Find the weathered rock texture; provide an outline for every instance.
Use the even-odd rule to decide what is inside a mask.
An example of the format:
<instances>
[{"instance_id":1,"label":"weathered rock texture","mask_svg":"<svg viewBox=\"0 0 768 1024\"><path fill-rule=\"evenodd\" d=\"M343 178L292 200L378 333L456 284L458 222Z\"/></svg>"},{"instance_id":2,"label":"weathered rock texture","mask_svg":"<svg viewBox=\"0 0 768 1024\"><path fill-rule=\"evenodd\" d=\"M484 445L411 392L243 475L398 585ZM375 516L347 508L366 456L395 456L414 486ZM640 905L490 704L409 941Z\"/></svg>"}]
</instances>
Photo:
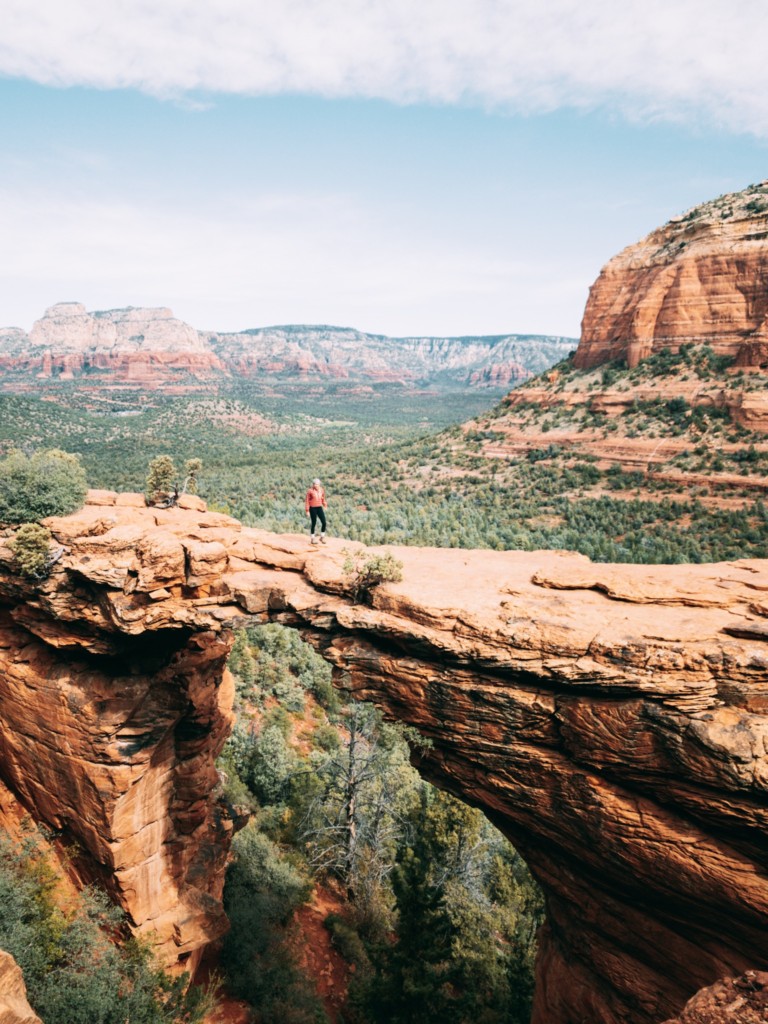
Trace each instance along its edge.
<instances>
[{"instance_id":1,"label":"weathered rock texture","mask_svg":"<svg viewBox=\"0 0 768 1024\"><path fill-rule=\"evenodd\" d=\"M63 378L71 378L95 371L106 371L119 380L138 381L182 371L204 376L224 368L192 327L174 318L169 308L151 309L129 308L88 314L83 304L71 302L54 305L34 324L28 337L5 338L3 360L6 366L36 371L39 378L59 375Z\"/></svg>"},{"instance_id":2,"label":"weathered rock texture","mask_svg":"<svg viewBox=\"0 0 768 1024\"><path fill-rule=\"evenodd\" d=\"M730 503L732 491L768 493L768 477L761 466L733 465L733 456L752 443L762 459L768 448L768 182L702 205L663 226L610 260L592 286L583 319L581 339L571 365L555 368L510 393L498 415L479 427L491 433L481 450L491 458L511 459L556 446L566 460L575 456L596 459L601 469L616 465L673 485L683 494L707 487L716 502ZM673 461L696 450L719 452L731 463L724 470L682 471ZM658 407L681 402L688 411L691 427L671 428ZM677 353L688 344L694 365L661 360L656 366L643 362L652 355ZM635 415L646 418L640 435Z\"/></svg>"},{"instance_id":3,"label":"weathered rock texture","mask_svg":"<svg viewBox=\"0 0 768 1024\"><path fill-rule=\"evenodd\" d=\"M698 992L687 1002L681 1015L664 1024L764 1024L768 1019L768 974L763 971L747 971L738 978L725 978Z\"/></svg>"},{"instance_id":4,"label":"weathered rock texture","mask_svg":"<svg viewBox=\"0 0 768 1024\"><path fill-rule=\"evenodd\" d=\"M682 1014L673 1020L667 1021L666 1024L764 1024L768 1019L768 973L754 971L750 971L738 978L724 979L698 993L687 1004Z\"/></svg>"},{"instance_id":5,"label":"weathered rock texture","mask_svg":"<svg viewBox=\"0 0 768 1024\"><path fill-rule=\"evenodd\" d=\"M582 324L582 335L575 361L578 368L587 369L613 360L625 359L631 368L654 351L687 343L708 344L719 354L735 356L738 367L768 367L768 181L702 205L674 219L611 259L591 289Z\"/></svg>"},{"instance_id":6,"label":"weathered rock texture","mask_svg":"<svg viewBox=\"0 0 768 1024\"><path fill-rule=\"evenodd\" d=\"M98 505L48 524L66 552L48 581L36 588L14 577L10 552L0 547L0 594L5 610L0 646L0 746L2 777L36 816L76 838L142 930L157 929L169 955L192 952L222 928L218 903L226 840L232 826L217 801L213 760L228 725L228 697L220 682L228 626L245 616L302 629L337 669L337 683L418 729L433 744L417 756L424 775L486 811L521 851L546 892L548 915L539 958L535 1024L646 1024L670 1018L702 985L768 965L768 563L755 561L681 567L593 565L582 555L394 548L404 565L404 580L376 590L372 606L351 603L341 540L316 550L305 539L246 529L228 517L194 510L132 508L101 492Z\"/></svg>"},{"instance_id":7,"label":"weathered rock texture","mask_svg":"<svg viewBox=\"0 0 768 1024\"><path fill-rule=\"evenodd\" d=\"M293 326L256 329L230 334L199 331L174 317L170 309L129 308L89 313L81 303L67 302L51 306L28 334L19 328L0 328L0 369L8 374L67 379L86 378L85 383L114 381L124 385L149 386L190 376L207 382L224 374L256 379L269 375L301 380L336 378L373 382L398 382L412 386L443 383L500 390L517 384L553 364L574 347L574 338L514 335L464 338L391 338L346 328L315 326Z\"/></svg>"},{"instance_id":8,"label":"weathered rock texture","mask_svg":"<svg viewBox=\"0 0 768 1024\"><path fill-rule=\"evenodd\" d=\"M42 1024L39 1017L34 1013L27 1000L26 988L21 971L12 956L6 952L0 950L0 1024Z\"/></svg>"}]
</instances>

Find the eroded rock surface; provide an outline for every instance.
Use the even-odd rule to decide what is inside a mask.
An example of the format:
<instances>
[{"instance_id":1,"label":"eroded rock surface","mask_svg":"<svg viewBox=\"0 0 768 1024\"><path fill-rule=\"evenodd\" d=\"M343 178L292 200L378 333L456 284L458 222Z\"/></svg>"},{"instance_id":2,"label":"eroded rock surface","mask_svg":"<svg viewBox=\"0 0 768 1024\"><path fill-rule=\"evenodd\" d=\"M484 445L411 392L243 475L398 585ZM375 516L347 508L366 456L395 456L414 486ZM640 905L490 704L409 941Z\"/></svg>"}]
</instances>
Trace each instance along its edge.
<instances>
[{"instance_id":1,"label":"eroded rock surface","mask_svg":"<svg viewBox=\"0 0 768 1024\"><path fill-rule=\"evenodd\" d=\"M42 1024L40 1018L34 1013L27 1000L26 988L21 971L13 957L5 951L0 950L0 1024Z\"/></svg>"},{"instance_id":2,"label":"eroded rock surface","mask_svg":"<svg viewBox=\"0 0 768 1024\"><path fill-rule=\"evenodd\" d=\"M337 684L416 728L432 743L417 755L422 774L484 810L522 852L547 895L548 916L539 957L535 1024L659 1022L677 1013L696 990L722 977L768 968L768 716L768 563L756 561L677 567L597 565L568 553L390 549L404 564L404 581L379 587L371 605L353 604L342 566L349 541L312 549L305 538L247 529L228 517L196 509L133 509L129 499L100 492L98 504L48 524L65 553L49 580L37 588L16 578L8 548L0 548L0 595L5 609L0 644L0 749L3 778L34 815L77 839L142 931L157 930L168 959L196 951L222 927L219 899L230 822L217 800L213 761L229 725L228 694L221 679L231 624L275 620L303 631L335 667Z\"/></svg>"},{"instance_id":3,"label":"eroded rock surface","mask_svg":"<svg viewBox=\"0 0 768 1024\"><path fill-rule=\"evenodd\" d=\"M81 303L70 302L53 305L33 326L28 337L17 337L4 345L6 365L37 371L39 378L60 375L63 379L77 377L90 371L107 371L117 379L137 382L182 371L206 377L223 366L191 326L175 318L168 308L149 309L132 307L89 314Z\"/></svg>"},{"instance_id":4,"label":"eroded rock surface","mask_svg":"<svg viewBox=\"0 0 768 1024\"><path fill-rule=\"evenodd\" d=\"M208 382L224 373L253 379L278 374L291 378L350 379L349 391L355 394L362 385L386 381L416 387L449 379L464 386L498 389L517 385L557 361L573 348L574 338L516 335L466 338L391 338L346 328L319 326L293 326L253 329L230 334L196 330L165 308L134 308L88 312L80 302L62 302L49 307L28 333L17 327L0 328L0 369L20 377L79 379L90 389L98 382L116 382L124 386L149 387L190 376Z\"/></svg>"},{"instance_id":5,"label":"eroded rock surface","mask_svg":"<svg viewBox=\"0 0 768 1024\"><path fill-rule=\"evenodd\" d=\"M667 223L610 260L591 289L582 324L582 336L574 365L584 370L616 359L625 359L630 368L654 352L686 343L709 344L718 354L734 356L739 367L768 367L768 264L765 259L768 248L768 181L737 193L726 195L697 207Z\"/></svg>"},{"instance_id":6,"label":"eroded rock surface","mask_svg":"<svg viewBox=\"0 0 768 1024\"><path fill-rule=\"evenodd\" d=\"M764 1024L768 1019L768 972L749 971L740 977L724 979L698 993L687 1004L682 1014L665 1024Z\"/></svg>"}]
</instances>

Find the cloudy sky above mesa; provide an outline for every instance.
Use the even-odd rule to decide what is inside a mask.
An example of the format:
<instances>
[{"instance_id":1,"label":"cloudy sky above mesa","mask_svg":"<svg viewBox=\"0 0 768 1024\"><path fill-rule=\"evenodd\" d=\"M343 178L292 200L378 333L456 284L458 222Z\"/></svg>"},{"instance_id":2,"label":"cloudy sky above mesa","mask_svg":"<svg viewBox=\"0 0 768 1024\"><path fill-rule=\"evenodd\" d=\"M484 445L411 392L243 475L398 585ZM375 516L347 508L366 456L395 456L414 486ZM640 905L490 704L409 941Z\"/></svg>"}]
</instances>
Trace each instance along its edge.
<instances>
[{"instance_id":1,"label":"cloudy sky above mesa","mask_svg":"<svg viewBox=\"0 0 768 1024\"><path fill-rule=\"evenodd\" d=\"M166 305L197 327L228 330L278 323L332 323L392 334L549 333L576 335L589 286L607 258L663 221L700 201L768 177L768 66L763 48L768 14L761 0L642 0L539 0L281 0L119 0L4 0L0 56L0 215L4 243L0 250L0 323L27 327L54 301L79 300L91 309L130 305Z\"/></svg>"}]
</instances>

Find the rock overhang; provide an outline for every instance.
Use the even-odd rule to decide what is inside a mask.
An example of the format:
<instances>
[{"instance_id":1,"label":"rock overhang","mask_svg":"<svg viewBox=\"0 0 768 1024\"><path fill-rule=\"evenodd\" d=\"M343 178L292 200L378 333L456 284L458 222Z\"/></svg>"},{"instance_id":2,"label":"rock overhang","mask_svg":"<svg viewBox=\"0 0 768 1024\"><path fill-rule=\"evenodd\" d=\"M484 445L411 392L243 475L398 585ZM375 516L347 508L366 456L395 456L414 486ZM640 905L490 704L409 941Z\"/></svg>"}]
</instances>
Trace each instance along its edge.
<instances>
[{"instance_id":1,"label":"rock overhang","mask_svg":"<svg viewBox=\"0 0 768 1024\"><path fill-rule=\"evenodd\" d=\"M536 1021L567 1021L565 1004L555 991L587 983L603 1020L660 1021L705 982L766 963L759 936L768 919L766 770L768 658L764 639L768 564L754 560L676 567L596 565L576 554L386 548L404 563L403 582L379 587L370 605L354 604L343 562L352 543L333 539L322 549L310 547L305 536L269 534L199 507L158 510L101 491L97 504L47 524L65 551L49 580L34 588L13 576L10 550L0 549L9 652L22 635L46 668L50 708L89 695L97 714L51 716L60 737L79 727L102 761L97 784L115 798L66 794L70 812L83 799L83 834L93 846L93 857L115 872L115 889L139 927L158 930L172 952L202 946L221 925L212 923L221 879L201 888L190 884L193 862L225 846L232 829L214 830L215 757L231 722L222 676L231 627L247 621L276 621L301 629L337 670L337 682L422 732L432 745L417 754L423 774L485 810L519 847L547 892L549 917L538 971L551 977L537 997ZM7 723L0 733L7 781L47 820L61 813L31 766L43 734L12 740ZM126 680L113 664L151 636L155 662ZM0 701L30 704L22 674L12 672ZM142 817L154 850L142 850L125 823ZM187 862L172 870L167 856L180 845L188 849ZM174 899L152 907L151 892L162 884ZM632 920L654 938L643 941L620 924ZM55 778L67 777L66 757L48 765ZM185 788L190 770L199 770L202 787ZM658 995L646 1006L637 994L656 986ZM595 915L578 914L587 892ZM180 940L179 918L193 923ZM153 760L163 768L156 778L146 766ZM127 777L143 798L128 797Z\"/></svg>"}]
</instances>

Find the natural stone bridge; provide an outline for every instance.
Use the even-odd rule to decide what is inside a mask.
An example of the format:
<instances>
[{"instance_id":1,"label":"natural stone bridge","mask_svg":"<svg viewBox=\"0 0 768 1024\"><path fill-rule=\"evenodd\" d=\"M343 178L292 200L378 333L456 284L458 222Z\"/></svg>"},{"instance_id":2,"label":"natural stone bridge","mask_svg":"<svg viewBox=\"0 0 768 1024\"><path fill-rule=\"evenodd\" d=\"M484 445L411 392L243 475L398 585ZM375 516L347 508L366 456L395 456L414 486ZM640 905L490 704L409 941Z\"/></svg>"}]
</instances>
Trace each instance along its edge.
<instances>
[{"instance_id":1,"label":"natural stone bridge","mask_svg":"<svg viewBox=\"0 0 768 1024\"><path fill-rule=\"evenodd\" d=\"M372 607L353 604L342 569L344 541L312 549L304 537L269 535L200 508L146 509L138 496L93 492L81 513L48 523L65 552L48 581L37 587L16 577L10 550L0 546L0 776L0 818L9 828L25 809L83 850L81 871L106 881L140 931L155 931L167 961L196 962L203 946L225 928L219 901L232 822L219 798L214 762L231 724L231 686L224 668L233 623L271 620L301 629L336 668L336 683L419 730L433 743L417 757L423 775L485 811L521 852L546 893L548 917L541 940L534 1021L538 1024L659 1022L674 1014L692 993L722 976L768 966L768 562L666 567L594 565L578 554L389 548L404 564L404 580L378 588Z\"/></svg>"}]
</instances>

